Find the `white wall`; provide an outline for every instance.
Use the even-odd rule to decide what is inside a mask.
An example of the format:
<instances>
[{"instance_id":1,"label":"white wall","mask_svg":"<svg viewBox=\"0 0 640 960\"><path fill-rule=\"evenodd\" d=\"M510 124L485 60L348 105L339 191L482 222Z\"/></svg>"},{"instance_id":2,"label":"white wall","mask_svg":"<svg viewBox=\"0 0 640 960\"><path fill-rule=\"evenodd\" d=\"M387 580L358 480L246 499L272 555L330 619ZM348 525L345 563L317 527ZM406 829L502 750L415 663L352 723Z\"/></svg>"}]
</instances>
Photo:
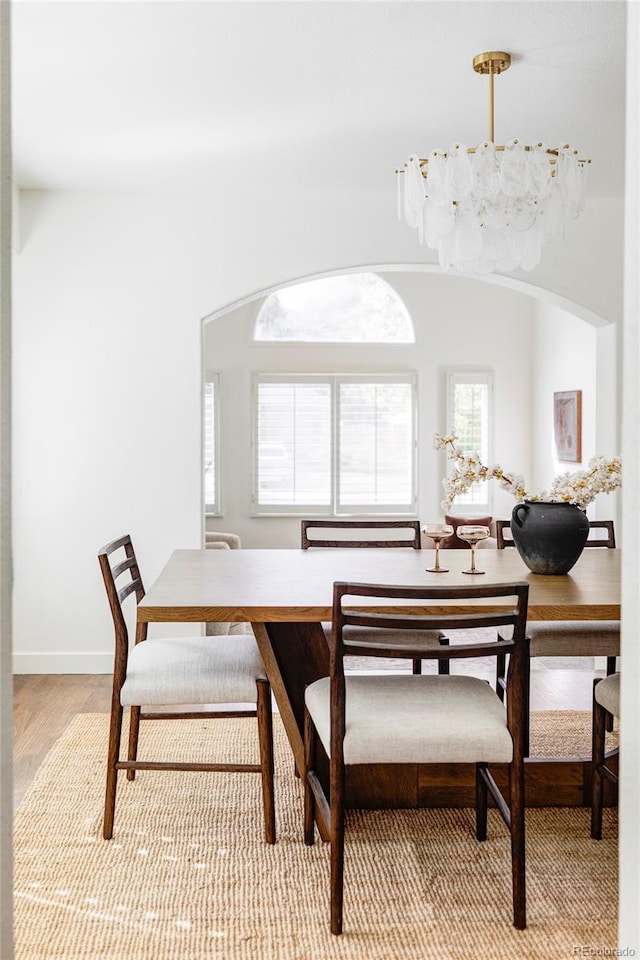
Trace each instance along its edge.
<instances>
[{"instance_id":1,"label":"white wall","mask_svg":"<svg viewBox=\"0 0 640 960\"><path fill-rule=\"evenodd\" d=\"M533 452L533 488L539 490L548 489L553 478L560 473L586 468L590 458L597 454L610 455L619 454L619 419L616 402L618 387L615 325L595 328L564 310L536 301L532 343L532 353L534 374L532 398L534 447ZM582 458L580 463L561 462L556 458L553 431L553 393L567 390L582 390ZM598 498L588 511L591 517L617 518L617 495L606 495Z\"/></svg>"},{"instance_id":2,"label":"white wall","mask_svg":"<svg viewBox=\"0 0 640 960\"><path fill-rule=\"evenodd\" d=\"M418 516L424 521L441 519L444 493L441 485L444 457L433 449L433 434L445 429L445 375L447 370L493 370L495 379L494 451L496 459L512 462L519 473L530 471L530 423L531 353L529 349L533 303L532 297L471 280L432 274L403 272L384 274L405 302L416 327L416 344L399 346L351 344L328 345L258 344L252 342L253 326L263 298L230 312L204 326L204 368L221 373L222 517L210 518L207 527L240 533L244 547L294 547L299 545L299 518L251 517L251 372L387 372L409 369L418 373L419 473ZM508 516L514 503L508 494L492 483L495 515Z\"/></svg>"},{"instance_id":3,"label":"white wall","mask_svg":"<svg viewBox=\"0 0 640 960\"><path fill-rule=\"evenodd\" d=\"M4 3L0 8L0 291L0 955L8 960L12 955L13 933L12 830L13 796L13 687L11 675L12 637L12 579L11 512L11 240L12 229L11 191L5 189L11 178L11 93L10 6Z\"/></svg>"},{"instance_id":4,"label":"white wall","mask_svg":"<svg viewBox=\"0 0 640 960\"><path fill-rule=\"evenodd\" d=\"M547 245L539 265L529 276L522 274L542 289L548 290L576 304L578 315L583 307L609 322L620 324L622 318L623 300L622 269L624 256L623 239L624 201L620 198L590 197L579 220L566 225L563 239L558 239ZM566 259L569 254L571 262Z\"/></svg>"},{"instance_id":5,"label":"white wall","mask_svg":"<svg viewBox=\"0 0 640 960\"><path fill-rule=\"evenodd\" d=\"M628 534L625 548L622 575L622 605L623 613L621 643L623 669L621 683L622 712L619 810L620 818L620 839L619 945L640 952L640 912L638 908L640 893L640 701L638 695L638 679L640 675L640 646L637 641L640 630L640 500L640 303L640 179L638 171L638 154L640 144L640 7L634 3L628 5L627 82L627 115L626 184L624 324L622 432L625 479L621 497L623 525Z\"/></svg>"},{"instance_id":6,"label":"white wall","mask_svg":"<svg viewBox=\"0 0 640 960\"><path fill-rule=\"evenodd\" d=\"M201 542L200 447L201 325L203 317L251 295L297 278L363 265L420 263L423 254L410 231L395 221L393 183L388 197L364 193L346 197L320 192L279 197L259 191L251 196L250 210L240 209L238 196L43 194L22 195L21 250L14 263L13 389L14 393L14 660L16 669L37 672L111 670L112 637L96 559L98 546L127 530L135 537L147 582L152 582L174 547L197 546ZM571 234L545 265L555 264L558 290L577 304L614 314L619 307L619 237L621 226L619 202L595 201L594 213L571 227ZM423 322L453 324L459 311L474 316L472 294L462 294L448 306L444 283L477 290L485 319L490 311L479 290L496 293L491 283L445 280L433 305L425 304ZM492 345L479 322L472 334L485 362L490 362ZM425 495L433 510L440 497L435 474ZM503 461L520 460L521 453L512 447L495 451ZM401 279L414 312L416 295L409 277ZM426 405L438 403L435 382L424 397ZM588 248L583 261L573 260L575 243ZM426 334L423 343L427 355L431 344ZM505 317L505 330L517 331ZM598 266L598 284L590 275ZM581 223L586 233L574 237Z\"/></svg>"},{"instance_id":7,"label":"white wall","mask_svg":"<svg viewBox=\"0 0 640 960\"><path fill-rule=\"evenodd\" d=\"M596 329L561 309L537 303L533 337L533 351L535 371L533 396L534 416L533 428L535 440L534 463L534 488L547 490L553 478L560 472L581 468L595 452L596 434ZM553 393L567 390L582 390L582 462L574 464L560 463L555 456L553 429Z\"/></svg>"},{"instance_id":8,"label":"white wall","mask_svg":"<svg viewBox=\"0 0 640 960\"><path fill-rule=\"evenodd\" d=\"M156 204L152 198L94 198L33 195L24 207L27 226L22 253L15 261L14 340L14 500L15 625L14 660L19 670L42 672L112 670L113 634L96 557L98 546L128 531L135 539L146 581L154 579L173 547L200 545L200 318L214 293L192 282L192 272L208 276L183 240L185 227L172 207Z\"/></svg>"}]
</instances>

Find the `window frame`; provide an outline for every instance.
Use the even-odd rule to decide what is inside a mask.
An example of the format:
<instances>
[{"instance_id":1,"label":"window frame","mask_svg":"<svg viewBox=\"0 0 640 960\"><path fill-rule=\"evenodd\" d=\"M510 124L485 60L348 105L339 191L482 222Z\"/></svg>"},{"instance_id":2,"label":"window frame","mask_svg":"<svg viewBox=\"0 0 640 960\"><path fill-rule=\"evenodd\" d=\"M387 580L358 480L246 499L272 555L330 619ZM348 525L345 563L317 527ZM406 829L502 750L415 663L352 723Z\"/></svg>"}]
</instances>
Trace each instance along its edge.
<instances>
[{"instance_id":1,"label":"window frame","mask_svg":"<svg viewBox=\"0 0 640 960\"><path fill-rule=\"evenodd\" d=\"M221 516L222 512L221 501L221 461L220 452L221 430L221 402L220 373L208 370L204 372L202 399L203 406L202 427L202 494L205 516L210 517ZM206 474L207 422L207 400L206 393L208 385L213 387L213 415L211 424L213 449L212 467L213 471L215 496L213 502L207 501Z\"/></svg>"},{"instance_id":2,"label":"window frame","mask_svg":"<svg viewBox=\"0 0 640 960\"><path fill-rule=\"evenodd\" d=\"M489 369L479 370L465 370L453 369L446 371L446 383L445 434L450 435L455 433L455 419L454 396L455 386L459 384L481 384L486 385L488 390L487 403L487 431L486 446L487 450L486 461L487 465L493 463L493 430L494 408L494 371ZM485 481L482 484L485 493L485 497L482 502L469 503L458 497L448 509L449 515L474 516L487 516L493 514L493 491L491 482ZM445 468L447 477L454 468L448 459ZM479 454L482 451L470 451Z\"/></svg>"},{"instance_id":3,"label":"window frame","mask_svg":"<svg viewBox=\"0 0 640 960\"><path fill-rule=\"evenodd\" d=\"M277 516L300 516L334 518L363 517L416 517L418 504L418 463L417 448L418 426L418 405L417 374L413 371L400 371L391 373L323 374L313 373L293 374L266 372L256 372L252 373L251 396L252 429L251 434L251 517ZM261 382L282 383L320 382L330 384L330 504L260 504L258 498L258 387ZM339 384L358 383L408 383L411 388L411 503L407 505L371 504L340 506L338 500L340 489L339 475L340 451L339 408Z\"/></svg>"}]
</instances>

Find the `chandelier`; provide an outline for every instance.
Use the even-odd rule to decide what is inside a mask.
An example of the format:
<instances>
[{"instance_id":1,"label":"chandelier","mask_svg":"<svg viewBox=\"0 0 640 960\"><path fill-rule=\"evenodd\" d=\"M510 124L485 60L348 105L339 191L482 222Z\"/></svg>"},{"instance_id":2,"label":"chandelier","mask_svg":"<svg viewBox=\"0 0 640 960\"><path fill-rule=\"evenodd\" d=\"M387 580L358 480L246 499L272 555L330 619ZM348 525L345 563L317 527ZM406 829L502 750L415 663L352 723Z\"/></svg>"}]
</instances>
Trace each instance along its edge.
<instances>
[{"instance_id":1,"label":"chandelier","mask_svg":"<svg viewBox=\"0 0 640 960\"><path fill-rule=\"evenodd\" d=\"M528 272L539 263L543 241L561 232L565 222L579 218L584 202L588 159L579 159L578 152L567 145L549 149L542 141L530 147L515 139L504 145L494 143L494 77L507 70L511 62L510 53L488 51L473 58L473 70L489 76L489 131L487 140L474 148L456 144L448 151L434 150L427 159L411 155L402 169L396 170L398 177L398 215L402 220L402 208L407 223L418 231L419 240L438 252L440 265L444 270L452 267L467 274L486 274L494 271L509 272L519 267Z\"/></svg>"}]
</instances>

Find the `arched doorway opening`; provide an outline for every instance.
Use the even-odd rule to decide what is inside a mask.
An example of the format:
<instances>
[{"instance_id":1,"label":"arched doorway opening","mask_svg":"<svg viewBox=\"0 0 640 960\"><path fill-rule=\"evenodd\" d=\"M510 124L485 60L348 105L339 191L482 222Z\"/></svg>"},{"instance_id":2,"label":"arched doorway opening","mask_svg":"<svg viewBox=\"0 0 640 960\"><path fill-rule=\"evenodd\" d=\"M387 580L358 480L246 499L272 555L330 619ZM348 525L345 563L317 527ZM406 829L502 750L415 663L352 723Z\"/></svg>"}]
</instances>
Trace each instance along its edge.
<instances>
[{"instance_id":1,"label":"arched doorway opening","mask_svg":"<svg viewBox=\"0 0 640 960\"><path fill-rule=\"evenodd\" d=\"M476 279L447 275L429 265L369 265L305 277L285 286L295 289L311 281L368 272L381 276L407 306L416 330L416 343L405 347L309 342L264 343L254 340L254 322L267 298L283 288L281 283L241 299L203 320L203 369L219 375L220 505L207 520L207 525L240 533L248 546L297 546L297 522L284 511L266 522L255 510L251 378L256 371L305 374L383 372L402 369L415 371L418 381L418 517L434 519L441 511L441 470L432 447L432 435L443 428L446 372L452 370L495 370L493 421L495 458L531 479L531 485L544 490L557 470L550 444L553 390L582 390L584 399L584 463L595 453L619 453L618 346L616 325L578 305L527 282L499 277ZM506 515L510 500L497 492L495 510ZM617 518L617 504L609 497L603 511Z\"/></svg>"}]
</instances>

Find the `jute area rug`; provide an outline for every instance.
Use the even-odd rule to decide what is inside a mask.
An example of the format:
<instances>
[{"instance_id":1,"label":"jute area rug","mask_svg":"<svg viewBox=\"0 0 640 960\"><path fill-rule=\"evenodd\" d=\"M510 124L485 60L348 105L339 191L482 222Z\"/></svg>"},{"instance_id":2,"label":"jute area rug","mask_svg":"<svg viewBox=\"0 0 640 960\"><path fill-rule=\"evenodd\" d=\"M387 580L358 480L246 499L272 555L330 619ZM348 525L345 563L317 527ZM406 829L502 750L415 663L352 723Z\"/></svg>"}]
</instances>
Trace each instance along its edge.
<instances>
[{"instance_id":1,"label":"jute area rug","mask_svg":"<svg viewBox=\"0 0 640 960\"><path fill-rule=\"evenodd\" d=\"M616 943L617 839L615 811L606 810L603 842L589 840L588 811L581 809L532 810L527 814L528 930L519 932L512 927L509 845L503 822L492 812L487 842L476 842L472 810L353 811L348 817L345 878L345 934L335 939L328 931L328 844L305 848L301 837L302 799L283 729L276 716L277 845L264 845L258 775L146 772L130 783L121 775L113 841L102 841L101 828L108 717L100 715L78 715L52 750L15 818L15 960L334 960L503 960L574 957L578 948L614 948ZM256 757L255 722L241 720L148 723L143 730L142 751L166 757L171 751L197 759L207 755ZM534 752L548 753L561 726L582 739L575 752L586 753L589 714L539 714L534 723Z\"/></svg>"}]
</instances>

